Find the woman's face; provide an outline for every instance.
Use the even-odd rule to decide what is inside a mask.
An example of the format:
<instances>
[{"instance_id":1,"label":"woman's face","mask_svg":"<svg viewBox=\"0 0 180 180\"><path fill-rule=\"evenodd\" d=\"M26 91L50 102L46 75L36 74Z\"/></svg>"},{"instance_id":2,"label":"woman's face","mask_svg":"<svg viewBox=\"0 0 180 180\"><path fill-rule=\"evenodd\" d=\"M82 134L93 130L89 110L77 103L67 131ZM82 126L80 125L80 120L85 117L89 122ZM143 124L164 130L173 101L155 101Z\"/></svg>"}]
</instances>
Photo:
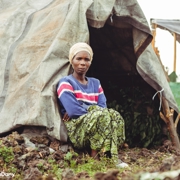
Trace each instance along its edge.
<instances>
[{"instance_id":1,"label":"woman's face","mask_svg":"<svg viewBox=\"0 0 180 180\"><path fill-rule=\"evenodd\" d=\"M88 52L84 51L80 51L82 52L78 52L74 57L72 61L72 66L74 70L74 72L78 74L78 75L82 75L86 74L86 73L88 70L91 64L90 56Z\"/></svg>"}]
</instances>

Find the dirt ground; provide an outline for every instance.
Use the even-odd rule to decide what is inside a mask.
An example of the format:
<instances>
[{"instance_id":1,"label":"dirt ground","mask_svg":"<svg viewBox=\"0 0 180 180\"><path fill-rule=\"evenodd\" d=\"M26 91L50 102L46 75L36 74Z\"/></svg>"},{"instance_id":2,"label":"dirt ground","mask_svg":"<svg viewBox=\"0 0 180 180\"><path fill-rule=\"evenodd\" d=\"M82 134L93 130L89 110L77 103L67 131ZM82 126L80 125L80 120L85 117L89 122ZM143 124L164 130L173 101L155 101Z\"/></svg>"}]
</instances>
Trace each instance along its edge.
<instances>
[{"instance_id":1,"label":"dirt ground","mask_svg":"<svg viewBox=\"0 0 180 180\"><path fill-rule=\"evenodd\" d=\"M99 171L98 162L95 160L92 162L94 167L98 169L93 176L89 174L89 172L85 170L81 169L82 171L74 174L72 167L72 162L74 162L74 167L77 167L79 164L86 163L86 161L82 161L82 153L78 154L75 159L75 161L73 160L73 156L69 156L60 149L62 145L59 141L51 139L47 137L35 137L31 139L31 142L35 144L35 148L31 147L27 147L24 143L24 138L15 131L7 136L0 138L0 179L15 179L34 180L38 179L49 180L57 180L55 179L70 180L84 179L91 180L89 179L102 180L149 180L153 179L160 180L170 180L168 179L176 180L180 179L180 153L174 148L169 140L164 141L163 145L152 149L140 148L129 148L127 143L123 148L119 150L119 158L124 162L128 164L128 167L119 169L115 168L107 168L106 171ZM64 163L65 159L71 161L71 166L66 163L66 165L62 164ZM70 152L69 155L73 155Z\"/></svg>"}]
</instances>

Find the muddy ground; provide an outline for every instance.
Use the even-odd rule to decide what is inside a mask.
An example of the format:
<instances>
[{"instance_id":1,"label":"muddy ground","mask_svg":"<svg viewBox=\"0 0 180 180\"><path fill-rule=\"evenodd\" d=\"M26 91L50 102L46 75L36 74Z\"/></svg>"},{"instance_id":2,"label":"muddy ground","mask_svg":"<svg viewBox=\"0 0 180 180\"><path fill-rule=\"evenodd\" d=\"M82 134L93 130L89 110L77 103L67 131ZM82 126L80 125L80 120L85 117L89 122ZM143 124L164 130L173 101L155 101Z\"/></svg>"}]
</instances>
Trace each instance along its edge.
<instances>
[{"instance_id":1,"label":"muddy ground","mask_svg":"<svg viewBox=\"0 0 180 180\"><path fill-rule=\"evenodd\" d=\"M128 167L118 169L114 166L108 166L107 159L106 160L106 167L101 168L104 164L96 160L92 160L89 165L88 155L85 156L83 152L73 153L72 147L68 148L69 153L64 153L62 150L63 145L58 141L45 136L39 137L34 137L30 140L36 147L27 147L22 136L16 132L13 133L0 138L0 179L20 179L29 180L44 179L50 180L54 179L71 180L84 179L91 180L89 179L102 180L138 180L148 180L152 179L161 180L167 180L171 179L176 180L180 179L180 153L174 148L169 140L164 141L163 145L152 149L140 148L129 148L127 144L119 151L119 158L128 164ZM80 172L75 172L73 168L76 168L81 165ZM94 166L95 172L93 169Z\"/></svg>"}]
</instances>

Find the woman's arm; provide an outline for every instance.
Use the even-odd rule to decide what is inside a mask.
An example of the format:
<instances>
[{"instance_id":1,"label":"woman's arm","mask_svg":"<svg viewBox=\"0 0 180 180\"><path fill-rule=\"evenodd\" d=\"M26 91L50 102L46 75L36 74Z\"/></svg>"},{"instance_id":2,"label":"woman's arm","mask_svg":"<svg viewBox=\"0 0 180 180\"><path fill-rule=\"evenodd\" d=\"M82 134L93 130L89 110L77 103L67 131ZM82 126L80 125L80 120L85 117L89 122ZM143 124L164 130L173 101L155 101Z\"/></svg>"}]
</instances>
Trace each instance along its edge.
<instances>
[{"instance_id":1,"label":"woman's arm","mask_svg":"<svg viewBox=\"0 0 180 180\"><path fill-rule=\"evenodd\" d=\"M61 103L65 109L67 113L70 118L77 118L82 115L87 113L87 110L81 106L79 102L77 100L75 96L73 90L74 92L73 88L70 83L64 81L60 81L57 89L58 98Z\"/></svg>"},{"instance_id":2,"label":"woman's arm","mask_svg":"<svg viewBox=\"0 0 180 180\"><path fill-rule=\"evenodd\" d=\"M99 92L98 101L98 106L103 107L103 108L107 107L106 102L106 98L102 87L99 81L99 87L98 94Z\"/></svg>"}]
</instances>

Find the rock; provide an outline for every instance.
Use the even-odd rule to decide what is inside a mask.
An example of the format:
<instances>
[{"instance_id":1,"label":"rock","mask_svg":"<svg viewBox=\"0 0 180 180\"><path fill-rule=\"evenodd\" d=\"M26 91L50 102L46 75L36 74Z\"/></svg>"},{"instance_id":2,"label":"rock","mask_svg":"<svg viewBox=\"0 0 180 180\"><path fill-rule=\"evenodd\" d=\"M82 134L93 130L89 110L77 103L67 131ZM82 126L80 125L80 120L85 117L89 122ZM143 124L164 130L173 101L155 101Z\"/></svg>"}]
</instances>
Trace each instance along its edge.
<instances>
[{"instance_id":1,"label":"rock","mask_svg":"<svg viewBox=\"0 0 180 180\"><path fill-rule=\"evenodd\" d=\"M30 168L25 171L25 175L24 180L36 180L37 178L42 176L42 173L37 169L39 168Z\"/></svg>"}]
</instances>

